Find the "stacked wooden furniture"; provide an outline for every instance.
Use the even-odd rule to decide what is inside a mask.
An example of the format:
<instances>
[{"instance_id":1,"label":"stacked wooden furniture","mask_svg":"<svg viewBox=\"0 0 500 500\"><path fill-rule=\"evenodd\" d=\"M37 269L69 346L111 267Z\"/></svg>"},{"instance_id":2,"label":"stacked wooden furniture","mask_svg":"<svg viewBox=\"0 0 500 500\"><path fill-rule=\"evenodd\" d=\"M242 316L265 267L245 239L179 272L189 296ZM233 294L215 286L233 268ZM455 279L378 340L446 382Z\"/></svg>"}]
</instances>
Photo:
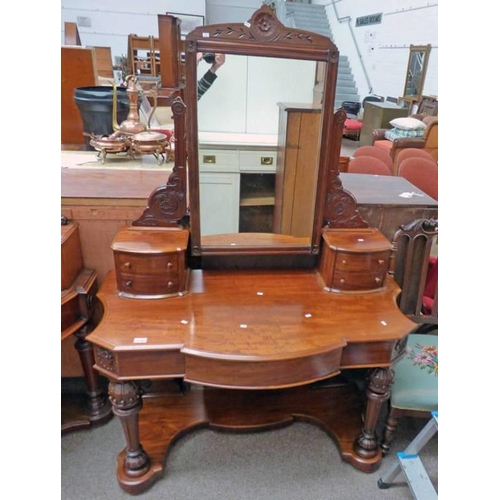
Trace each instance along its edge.
<instances>
[{"instance_id":1,"label":"stacked wooden furniture","mask_svg":"<svg viewBox=\"0 0 500 500\"><path fill-rule=\"evenodd\" d=\"M83 125L78 108L74 100L74 88L98 85L97 63L94 49L76 46L61 46L61 142L63 149L69 147L73 149L86 149L85 144L85 137L83 133Z\"/></svg>"},{"instance_id":2,"label":"stacked wooden furniture","mask_svg":"<svg viewBox=\"0 0 500 500\"><path fill-rule=\"evenodd\" d=\"M87 387L87 392L84 399L67 394L63 394L62 409L62 433L89 427L92 424L101 423L111 418L111 405L100 389L97 372L93 369L94 361L92 345L85 339L95 325L96 317L96 308L97 276L95 271L84 267L80 243L79 226L64 219L61 228L61 312L62 376L79 376L83 372ZM78 351L79 361L79 366L75 366L76 362L75 357L70 355ZM77 351L70 351L66 348L72 342Z\"/></svg>"},{"instance_id":3,"label":"stacked wooden furniture","mask_svg":"<svg viewBox=\"0 0 500 500\"><path fill-rule=\"evenodd\" d=\"M166 183L152 192L142 215L117 234L112 245L116 268L106 276L98 294L105 310L102 320L87 339L94 345L95 368L109 379L109 393L114 412L122 424L127 445L118 456L117 481L130 494L142 493L164 474L167 453L174 440L188 431L202 427L234 431L271 429L301 420L317 424L333 437L343 460L365 473L378 469L383 458L375 430L381 406L388 399L393 377L392 365L404 355L407 335L417 327L395 304L400 289L387 271L392 247L388 240L361 217L354 197L343 187L338 170L345 111L332 114L339 54L330 38L283 26L265 4L246 23L205 26L195 29L186 38L185 134L178 131L182 118L175 122L176 149L175 165ZM324 94L315 171L311 233L305 237L273 233L234 233L201 238L200 169L197 118L197 69L196 53L216 52L325 62ZM342 374L355 369L367 369L365 396ZM150 391L138 383L144 379L152 381ZM184 382L199 385L201 390L188 390ZM189 180L185 162L189 155Z\"/></svg>"},{"instance_id":4,"label":"stacked wooden furniture","mask_svg":"<svg viewBox=\"0 0 500 500\"><path fill-rule=\"evenodd\" d=\"M131 74L145 76L158 77L160 74L160 64L159 41L158 37L148 36L138 36L131 33L128 37L128 67Z\"/></svg>"}]
</instances>

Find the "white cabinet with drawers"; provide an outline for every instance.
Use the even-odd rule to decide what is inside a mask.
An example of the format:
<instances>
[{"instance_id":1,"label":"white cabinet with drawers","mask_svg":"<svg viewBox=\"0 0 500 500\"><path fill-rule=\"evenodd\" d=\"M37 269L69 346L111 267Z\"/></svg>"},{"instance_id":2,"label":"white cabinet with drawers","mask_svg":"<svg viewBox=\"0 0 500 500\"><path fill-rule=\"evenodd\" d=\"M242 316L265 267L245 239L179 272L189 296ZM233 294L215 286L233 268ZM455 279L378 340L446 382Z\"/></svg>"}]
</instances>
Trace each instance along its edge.
<instances>
[{"instance_id":1,"label":"white cabinet with drawers","mask_svg":"<svg viewBox=\"0 0 500 500\"><path fill-rule=\"evenodd\" d=\"M275 145L219 144L205 144L200 140L199 160L200 170L200 211L202 236L243 232L272 232L272 218L274 210L274 186L277 154Z\"/></svg>"}]
</instances>

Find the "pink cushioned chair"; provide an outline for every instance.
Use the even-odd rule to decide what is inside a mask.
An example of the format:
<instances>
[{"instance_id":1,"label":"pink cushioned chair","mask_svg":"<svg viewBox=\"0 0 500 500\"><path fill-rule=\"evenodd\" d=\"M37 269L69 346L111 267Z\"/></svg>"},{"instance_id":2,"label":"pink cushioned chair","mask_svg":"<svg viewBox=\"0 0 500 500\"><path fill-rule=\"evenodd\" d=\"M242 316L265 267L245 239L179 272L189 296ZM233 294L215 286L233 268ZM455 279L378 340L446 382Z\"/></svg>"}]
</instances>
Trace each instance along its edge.
<instances>
[{"instance_id":1,"label":"pink cushioned chair","mask_svg":"<svg viewBox=\"0 0 500 500\"><path fill-rule=\"evenodd\" d=\"M352 155L353 157L366 156L370 156L378 159L382 161L392 170L393 163L392 159L389 153L381 149L374 146L366 145L368 146L362 146L354 151Z\"/></svg>"},{"instance_id":2,"label":"pink cushioned chair","mask_svg":"<svg viewBox=\"0 0 500 500\"><path fill-rule=\"evenodd\" d=\"M434 199L438 201L438 169L437 164L433 161L417 157L410 157L401 162L399 168L398 175L406 179L422 191Z\"/></svg>"},{"instance_id":3,"label":"pink cushioned chair","mask_svg":"<svg viewBox=\"0 0 500 500\"><path fill-rule=\"evenodd\" d=\"M347 169L347 173L369 174L376 175L383 175L392 176L391 169L381 160L371 156L359 156L351 159Z\"/></svg>"},{"instance_id":4,"label":"pink cushioned chair","mask_svg":"<svg viewBox=\"0 0 500 500\"><path fill-rule=\"evenodd\" d=\"M435 162L433 156L428 152L422 149L414 148L407 148L400 151L396 159L396 176L399 169L399 165L400 167L401 162L408 158L415 157L423 158Z\"/></svg>"}]
</instances>

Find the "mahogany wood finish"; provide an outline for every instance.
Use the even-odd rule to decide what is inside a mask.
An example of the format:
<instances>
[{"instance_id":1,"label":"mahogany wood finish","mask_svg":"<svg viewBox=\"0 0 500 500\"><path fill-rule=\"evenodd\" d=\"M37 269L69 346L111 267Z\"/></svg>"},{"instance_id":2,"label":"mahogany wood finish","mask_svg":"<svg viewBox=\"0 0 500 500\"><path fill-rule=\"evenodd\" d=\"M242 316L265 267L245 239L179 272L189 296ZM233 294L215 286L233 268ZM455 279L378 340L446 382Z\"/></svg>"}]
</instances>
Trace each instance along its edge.
<instances>
[{"instance_id":1,"label":"mahogany wood finish","mask_svg":"<svg viewBox=\"0 0 500 500\"><path fill-rule=\"evenodd\" d=\"M97 65L95 56L95 52L92 48L88 48L72 46L61 46L61 144L80 145L85 144L85 138L83 134L83 126L79 111L74 100L74 89L79 87L94 86L98 84L97 71Z\"/></svg>"},{"instance_id":2,"label":"mahogany wood finish","mask_svg":"<svg viewBox=\"0 0 500 500\"><path fill-rule=\"evenodd\" d=\"M197 68L196 53L201 52L221 53L308 60L325 63L324 88L317 160L318 179L315 189L311 244L305 247L312 254L318 254L321 240L321 230L327 220L331 227L367 227L356 211L356 200L344 190L338 176L341 139L346 116L343 110L334 114L330 111L334 108L335 88L338 70L339 53L337 48L328 37L287 27L281 24L267 5L263 5L251 18L248 22L239 24L218 24L198 27L187 35L185 42L186 54L186 83L185 96L187 107L187 127L189 166L189 187L190 191L192 255L210 255L211 248L201 246L200 215L199 171L197 105ZM339 199L345 209L340 210Z\"/></svg>"},{"instance_id":3,"label":"mahogany wood finish","mask_svg":"<svg viewBox=\"0 0 500 500\"><path fill-rule=\"evenodd\" d=\"M357 208L363 219L367 221L370 227L379 229L382 234L391 242L395 234L401 226L416 219L425 218L429 219L438 217L438 202L423 192L404 178L395 176L382 176L342 173L340 175L344 188L355 195L357 202Z\"/></svg>"},{"instance_id":4,"label":"mahogany wood finish","mask_svg":"<svg viewBox=\"0 0 500 500\"><path fill-rule=\"evenodd\" d=\"M73 22L64 22L64 44L67 45L82 46L80 37L77 24Z\"/></svg>"},{"instance_id":5,"label":"mahogany wood finish","mask_svg":"<svg viewBox=\"0 0 500 500\"><path fill-rule=\"evenodd\" d=\"M359 214L355 197L344 189L339 175L341 141L346 114L344 110L332 113L338 64L338 50L328 37L284 27L265 4L246 23L205 26L196 29L186 37L186 91L177 101L180 110L186 97L187 134L179 134L177 126L183 127L182 112L175 127L176 151L175 167L166 184L153 192L142 217L133 223L142 243L147 248L138 262L139 269L155 270L158 242L152 245L147 231L163 227L166 244L174 244L177 235L189 230L190 242L185 258L190 270L186 294L146 301L120 295L123 260L117 258L117 270L107 274L98 295L104 310L102 321L86 339L94 345L95 368L110 380L109 390L114 412L121 420L127 445L119 456L117 475L120 486L131 494L141 493L162 475L165 456L174 440L191 429L202 426L241 431L271 428L301 419L320 425L335 439L343 459L362 471L371 472L380 466L382 456L375 432L381 404L387 399L393 376L391 365L404 354L407 336L417 326L398 309L396 302L400 289L392 278L380 273L384 286L348 293L327 293L320 272L336 275L337 264L325 255L326 266L319 272L318 263L321 259L321 232L342 229L373 237L365 248L366 259L354 259L349 271L360 275L371 274L381 252L387 256L389 245ZM301 238L282 235L229 235L205 252L200 237L196 62L197 51L316 60L325 63L324 97L318 155L318 175L314 203L311 244L301 246ZM371 368L366 390L366 407L362 418L362 399L356 390L338 383L323 385L343 371L357 368ZM138 381L146 379L160 382L169 379L203 385L203 390L193 390L180 396L170 393L144 394ZM269 268L245 268L242 258L287 258L291 256L315 259L312 266L297 265ZM231 267L206 267L203 258L212 257L237 257ZM185 141L189 147L189 208L186 190ZM342 250L356 250L356 243L350 240L342 245Z\"/></svg>"},{"instance_id":6,"label":"mahogany wood finish","mask_svg":"<svg viewBox=\"0 0 500 500\"><path fill-rule=\"evenodd\" d=\"M361 417L363 408L356 390L343 380L323 386L319 385L313 389L301 387L274 391L249 391L216 389L196 390L180 393L174 384L166 388L164 394L146 392L141 401L137 401L123 420L126 427L127 447L118 456L117 476L121 487L130 494L142 493L165 474L166 457L172 445L189 431L201 428L208 428L221 432L251 432L266 431L286 426L298 421L319 425L332 438L344 460L369 472L376 467L378 456L367 458L360 464L353 445L363 424ZM142 476L129 474L130 460L136 454L134 472L143 472ZM134 440L135 433L127 431L135 426L139 428L140 442ZM203 463L192 464L193 472L203 469ZM155 421L158 425L152 433L147 421ZM325 401L335 401L339 404L325 405ZM143 404L138 421L136 411ZM115 412L124 412L116 405ZM147 459L143 454L144 450L148 450Z\"/></svg>"},{"instance_id":7,"label":"mahogany wood finish","mask_svg":"<svg viewBox=\"0 0 500 500\"><path fill-rule=\"evenodd\" d=\"M377 367L383 374L404 351L406 335L416 326L402 314L394 304L399 289L390 277L386 278L386 288L376 293L356 295L325 293L316 270L199 270L192 270L188 293L182 297L154 300L135 300L118 296L114 271L108 275L98 294L106 312L98 328L88 337L95 347L96 369L113 381L111 392L115 414L122 418L128 445L120 459L118 479L122 488L135 494L143 491L161 471L161 459L150 455L150 443L155 440L154 451L162 443L164 455L174 438L196 426L198 421L191 416L167 439L163 440L160 429L150 419L149 402L144 401L145 411L139 420L140 399L132 381L140 379L182 379L205 386L237 390L247 389L256 416L250 417L249 429L253 418L276 424L264 401L251 394L255 390L268 390L270 394L280 395L278 391L304 385L303 394L294 404L318 398L314 405L322 405L325 419L318 424L330 429L333 413L344 408L342 401L326 399L308 385L337 375L343 369ZM359 427L359 417L337 425L334 432L340 442L350 444L341 446L342 457L364 472L375 470L380 464L381 452L373 443L380 404L387 395L379 381L369 392L364 428ZM164 418L170 422L168 415L182 414L184 410L171 408ZM131 395L126 401L112 395L123 392ZM201 409L195 407L189 411L198 416ZM140 428L145 435L144 443L139 432ZM358 426L358 436L353 430Z\"/></svg>"},{"instance_id":8,"label":"mahogany wood finish","mask_svg":"<svg viewBox=\"0 0 500 500\"><path fill-rule=\"evenodd\" d=\"M175 88L180 86L181 82L180 68L181 64L180 58L181 52L180 20L170 15L158 15L158 25L159 35L158 40L159 46L160 68L161 86L165 88Z\"/></svg>"},{"instance_id":9,"label":"mahogany wood finish","mask_svg":"<svg viewBox=\"0 0 500 500\"><path fill-rule=\"evenodd\" d=\"M389 264L392 247L386 238L376 229L369 228L356 230L342 229L328 229L323 231L323 237L324 247L321 254L319 273L325 285L326 290L336 292L374 292L383 289Z\"/></svg>"},{"instance_id":10,"label":"mahogany wood finish","mask_svg":"<svg viewBox=\"0 0 500 500\"><path fill-rule=\"evenodd\" d=\"M436 286L434 301L431 312L426 314L423 311L423 298L426 285L426 281L432 247L438 237L438 219L417 219L401 226L395 234L393 240L393 250L390 267L390 273L402 289L402 293L398 298L398 304L402 312L418 324L438 325L438 291Z\"/></svg>"},{"instance_id":11,"label":"mahogany wood finish","mask_svg":"<svg viewBox=\"0 0 500 500\"><path fill-rule=\"evenodd\" d=\"M80 246L79 229L78 225L62 219L61 232L61 271L62 279L61 302L61 343L72 337L76 337L75 347L77 351L87 386L87 397L83 402L78 401L79 407L75 408L73 398L68 398L62 395L62 433L88 427L93 423L101 423L108 420L111 415L111 405L98 386L97 372L93 369L94 361L92 345L86 339L87 335L94 326L92 322L95 315L97 284L97 276L94 270L84 268Z\"/></svg>"},{"instance_id":12,"label":"mahogany wood finish","mask_svg":"<svg viewBox=\"0 0 500 500\"><path fill-rule=\"evenodd\" d=\"M120 295L133 298L161 298L186 294L187 276L186 253L189 235L189 231L185 230L158 228L139 229L134 227L130 228L124 227L117 234L112 245L114 253L117 282Z\"/></svg>"}]
</instances>

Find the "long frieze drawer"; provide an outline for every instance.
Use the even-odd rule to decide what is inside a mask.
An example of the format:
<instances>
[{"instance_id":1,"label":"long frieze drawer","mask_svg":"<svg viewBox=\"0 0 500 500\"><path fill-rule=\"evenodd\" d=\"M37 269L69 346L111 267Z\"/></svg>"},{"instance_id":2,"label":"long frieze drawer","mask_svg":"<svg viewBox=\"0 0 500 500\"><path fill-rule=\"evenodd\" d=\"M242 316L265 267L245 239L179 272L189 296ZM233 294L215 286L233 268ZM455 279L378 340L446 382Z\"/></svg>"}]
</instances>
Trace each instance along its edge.
<instances>
[{"instance_id":1,"label":"long frieze drawer","mask_svg":"<svg viewBox=\"0 0 500 500\"><path fill-rule=\"evenodd\" d=\"M276 172L277 152L275 151L268 151L263 150L259 151L239 151L239 160L240 172L265 172L272 173Z\"/></svg>"},{"instance_id":2,"label":"long frieze drawer","mask_svg":"<svg viewBox=\"0 0 500 500\"><path fill-rule=\"evenodd\" d=\"M385 277L385 269L384 271L372 273L362 272L335 272L333 280L333 289L341 291L357 291L378 290L383 286Z\"/></svg>"},{"instance_id":3,"label":"long frieze drawer","mask_svg":"<svg viewBox=\"0 0 500 500\"><path fill-rule=\"evenodd\" d=\"M156 256L148 254L147 256L139 256L126 253L115 252L115 260L116 268L119 272L124 273L142 274L177 273L178 269L178 258L177 254Z\"/></svg>"},{"instance_id":4,"label":"long frieze drawer","mask_svg":"<svg viewBox=\"0 0 500 500\"><path fill-rule=\"evenodd\" d=\"M338 252L335 268L339 271L356 272L364 271L369 272L386 272L389 264L390 252L364 253L357 254Z\"/></svg>"},{"instance_id":5,"label":"long frieze drawer","mask_svg":"<svg viewBox=\"0 0 500 500\"><path fill-rule=\"evenodd\" d=\"M156 276L129 274L122 273L121 275L117 275L117 284L120 295L129 297L138 298L145 297L152 298L152 296L163 297L167 297L180 292L179 280L177 276L170 276L164 275Z\"/></svg>"},{"instance_id":6,"label":"long frieze drawer","mask_svg":"<svg viewBox=\"0 0 500 500\"><path fill-rule=\"evenodd\" d=\"M201 172L212 171L235 172L239 172L239 167L238 152L229 150L207 150L201 149L199 152L199 166Z\"/></svg>"}]
</instances>

